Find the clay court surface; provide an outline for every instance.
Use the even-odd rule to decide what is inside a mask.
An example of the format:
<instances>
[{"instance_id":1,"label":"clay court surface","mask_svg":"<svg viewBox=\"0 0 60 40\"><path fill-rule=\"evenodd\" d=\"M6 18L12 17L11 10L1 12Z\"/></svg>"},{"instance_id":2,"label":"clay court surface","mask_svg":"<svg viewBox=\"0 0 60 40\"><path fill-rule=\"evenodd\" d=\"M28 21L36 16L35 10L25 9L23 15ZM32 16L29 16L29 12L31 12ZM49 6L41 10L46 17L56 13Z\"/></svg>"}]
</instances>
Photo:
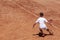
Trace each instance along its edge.
<instances>
[{"instance_id":1,"label":"clay court surface","mask_svg":"<svg viewBox=\"0 0 60 40\"><path fill-rule=\"evenodd\" d=\"M60 40L60 0L0 0L0 40ZM37 18L38 18L39 14L41 11L44 12L45 16L48 20L51 19L53 19L53 22L51 22L55 25L53 27L49 25L47 25L49 29L53 31L54 35L48 35L44 37L40 37L36 35L37 36L32 35L35 34L39 33L38 25L37 24L35 28L32 28L33 25ZM44 33L48 34L48 32L44 31Z\"/></svg>"}]
</instances>

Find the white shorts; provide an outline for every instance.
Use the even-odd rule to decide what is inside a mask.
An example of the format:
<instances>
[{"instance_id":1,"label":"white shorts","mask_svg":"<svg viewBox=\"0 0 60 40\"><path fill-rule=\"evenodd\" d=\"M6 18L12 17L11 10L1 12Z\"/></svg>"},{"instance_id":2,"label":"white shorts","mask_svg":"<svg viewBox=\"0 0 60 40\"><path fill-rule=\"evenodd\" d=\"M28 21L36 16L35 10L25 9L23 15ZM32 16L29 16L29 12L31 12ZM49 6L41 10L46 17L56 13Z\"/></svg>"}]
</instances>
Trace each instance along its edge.
<instances>
[{"instance_id":1,"label":"white shorts","mask_svg":"<svg viewBox=\"0 0 60 40\"><path fill-rule=\"evenodd\" d=\"M39 27L42 29L47 29L47 27Z\"/></svg>"},{"instance_id":2,"label":"white shorts","mask_svg":"<svg viewBox=\"0 0 60 40\"><path fill-rule=\"evenodd\" d=\"M39 28L43 29L47 29L47 26L45 25L40 25Z\"/></svg>"}]
</instances>

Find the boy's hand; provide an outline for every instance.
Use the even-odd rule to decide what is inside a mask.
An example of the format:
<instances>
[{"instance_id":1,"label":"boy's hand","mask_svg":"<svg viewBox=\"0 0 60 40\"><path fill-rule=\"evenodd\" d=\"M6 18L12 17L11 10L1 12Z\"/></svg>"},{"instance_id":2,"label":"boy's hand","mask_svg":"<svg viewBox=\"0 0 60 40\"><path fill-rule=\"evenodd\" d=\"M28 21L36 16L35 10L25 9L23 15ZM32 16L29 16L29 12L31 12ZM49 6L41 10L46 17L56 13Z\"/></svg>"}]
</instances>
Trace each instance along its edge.
<instances>
[{"instance_id":1,"label":"boy's hand","mask_svg":"<svg viewBox=\"0 0 60 40\"><path fill-rule=\"evenodd\" d=\"M49 21L49 23L52 23L53 20L51 19L47 21Z\"/></svg>"},{"instance_id":2,"label":"boy's hand","mask_svg":"<svg viewBox=\"0 0 60 40\"><path fill-rule=\"evenodd\" d=\"M34 29L34 24L33 27Z\"/></svg>"}]
</instances>

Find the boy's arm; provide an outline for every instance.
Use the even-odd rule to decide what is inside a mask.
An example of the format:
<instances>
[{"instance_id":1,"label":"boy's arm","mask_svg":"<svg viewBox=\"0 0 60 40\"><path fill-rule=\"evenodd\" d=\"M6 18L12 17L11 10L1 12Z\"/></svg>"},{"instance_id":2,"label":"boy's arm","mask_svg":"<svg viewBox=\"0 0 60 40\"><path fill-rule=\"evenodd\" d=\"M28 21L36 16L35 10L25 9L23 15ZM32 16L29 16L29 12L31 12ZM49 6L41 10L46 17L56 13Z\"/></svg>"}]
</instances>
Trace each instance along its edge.
<instances>
[{"instance_id":1,"label":"boy's arm","mask_svg":"<svg viewBox=\"0 0 60 40\"><path fill-rule=\"evenodd\" d=\"M52 27L52 19L51 19L49 20L48 21L48 25L49 23Z\"/></svg>"},{"instance_id":2,"label":"boy's arm","mask_svg":"<svg viewBox=\"0 0 60 40\"><path fill-rule=\"evenodd\" d=\"M37 23L34 23L33 25L33 29L34 28Z\"/></svg>"},{"instance_id":3,"label":"boy's arm","mask_svg":"<svg viewBox=\"0 0 60 40\"><path fill-rule=\"evenodd\" d=\"M33 25L33 29L38 22L39 24L39 17Z\"/></svg>"},{"instance_id":4,"label":"boy's arm","mask_svg":"<svg viewBox=\"0 0 60 40\"><path fill-rule=\"evenodd\" d=\"M49 21L48 24L52 26L52 25Z\"/></svg>"}]
</instances>

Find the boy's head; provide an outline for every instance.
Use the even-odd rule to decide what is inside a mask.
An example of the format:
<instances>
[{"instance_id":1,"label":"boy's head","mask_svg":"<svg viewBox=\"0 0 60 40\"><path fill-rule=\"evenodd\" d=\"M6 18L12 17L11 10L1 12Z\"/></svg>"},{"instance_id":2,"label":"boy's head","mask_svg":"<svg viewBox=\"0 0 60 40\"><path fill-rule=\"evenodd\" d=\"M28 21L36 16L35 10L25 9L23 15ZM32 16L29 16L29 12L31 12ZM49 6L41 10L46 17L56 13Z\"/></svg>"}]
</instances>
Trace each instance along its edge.
<instances>
[{"instance_id":1,"label":"boy's head","mask_svg":"<svg viewBox=\"0 0 60 40\"><path fill-rule=\"evenodd\" d=\"M40 12L40 17L43 17L44 16L43 12Z\"/></svg>"}]
</instances>

